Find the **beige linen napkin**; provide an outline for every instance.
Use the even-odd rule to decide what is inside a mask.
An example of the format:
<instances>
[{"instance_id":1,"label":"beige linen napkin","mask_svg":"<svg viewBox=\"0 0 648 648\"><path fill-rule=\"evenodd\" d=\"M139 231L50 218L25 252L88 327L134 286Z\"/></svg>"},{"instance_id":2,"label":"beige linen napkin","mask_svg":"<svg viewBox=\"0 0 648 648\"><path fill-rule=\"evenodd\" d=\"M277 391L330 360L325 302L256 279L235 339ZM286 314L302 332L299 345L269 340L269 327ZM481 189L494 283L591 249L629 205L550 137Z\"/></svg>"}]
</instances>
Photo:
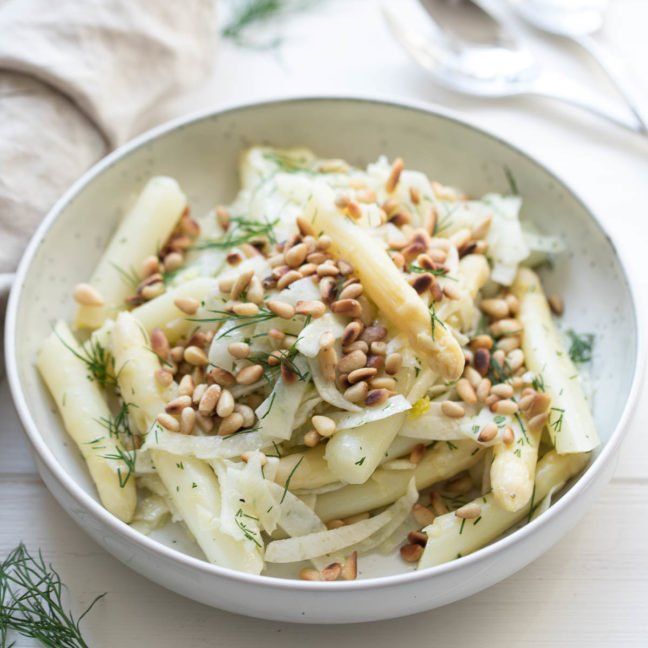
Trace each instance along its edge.
<instances>
[{"instance_id":1,"label":"beige linen napkin","mask_svg":"<svg viewBox=\"0 0 648 648\"><path fill-rule=\"evenodd\" d=\"M214 0L183 0L177 3L161 0L0 0L0 273L8 273L14 270L31 235L51 205L82 172L111 149L153 124L148 117L160 103L184 91L207 74L213 62L216 39Z\"/></svg>"}]
</instances>

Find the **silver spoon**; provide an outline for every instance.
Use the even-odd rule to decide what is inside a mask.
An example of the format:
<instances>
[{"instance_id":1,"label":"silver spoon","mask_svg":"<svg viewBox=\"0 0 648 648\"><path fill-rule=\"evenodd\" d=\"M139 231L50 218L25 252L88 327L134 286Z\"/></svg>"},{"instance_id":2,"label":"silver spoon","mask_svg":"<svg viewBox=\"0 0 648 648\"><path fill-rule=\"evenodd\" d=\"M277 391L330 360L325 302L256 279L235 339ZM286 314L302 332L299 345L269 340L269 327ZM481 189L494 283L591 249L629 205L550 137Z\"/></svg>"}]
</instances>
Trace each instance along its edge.
<instances>
[{"instance_id":1,"label":"silver spoon","mask_svg":"<svg viewBox=\"0 0 648 648\"><path fill-rule=\"evenodd\" d=\"M538 29L552 34L568 38L586 50L600 65L626 102L640 123L644 132L648 132L648 121L641 107L641 103L624 68L605 47L592 35L601 30L604 19L604 12L608 4L608 0L584 0L568 2L553 0L510 0L510 4L524 20Z\"/></svg>"},{"instance_id":2,"label":"silver spoon","mask_svg":"<svg viewBox=\"0 0 648 648\"><path fill-rule=\"evenodd\" d=\"M510 31L491 15L471 0L422 0L427 10L435 19L425 19L429 33L424 36L418 29L407 26L387 9L383 9L388 25L396 38L421 66L428 71L444 86L467 95L487 97L500 97L522 95L534 95L548 97L575 105L614 122L634 132L643 132L640 123L631 116L621 112L612 105L603 105L603 100L593 95L586 89L575 85L570 79L543 70L530 52L522 48ZM424 23L417 20L416 25Z\"/></svg>"}]
</instances>

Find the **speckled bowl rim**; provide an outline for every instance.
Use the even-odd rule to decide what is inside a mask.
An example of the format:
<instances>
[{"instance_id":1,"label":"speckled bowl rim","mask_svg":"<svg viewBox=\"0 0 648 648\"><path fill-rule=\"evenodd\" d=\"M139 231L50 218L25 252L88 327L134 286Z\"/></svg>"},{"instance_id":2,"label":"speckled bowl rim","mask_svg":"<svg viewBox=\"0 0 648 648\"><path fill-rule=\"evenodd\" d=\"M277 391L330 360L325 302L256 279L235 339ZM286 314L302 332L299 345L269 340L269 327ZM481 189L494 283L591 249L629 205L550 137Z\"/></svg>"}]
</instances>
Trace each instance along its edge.
<instances>
[{"instance_id":1,"label":"speckled bowl rim","mask_svg":"<svg viewBox=\"0 0 648 648\"><path fill-rule=\"evenodd\" d=\"M26 435L34 451L76 503L114 531L123 534L141 548L206 574L256 586L302 591L363 591L386 588L432 578L436 576L502 553L524 540L538 528L557 516L594 482L597 475L612 458L627 430L627 423L639 394L645 365L645 336L642 331L642 315L638 307L637 287L631 279L612 238L586 203L561 179L535 158L504 139L474 125L447 109L418 101L395 101L390 98L331 95L281 97L269 100L234 103L215 109L204 110L167 122L140 135L103 158L80 177L53 206L31 239L17 270L7 307L5 334L6 367L13 401ZM609 242L631 298L636 334L635 340L637 351L630 391L622 413L608 441L594 460L563 497L540 516L509 535L466 556L424 570L352 581L317 582L249 574L214 565L166 546L135 530L112 515L67 475L43 440L33 419L21 387L15 350L16 322L23 284L33 258L47 231L72 199L106 170L152 140L198 121L243 110L289 104L321 101L385 106L440 117L493 140L522 156L546 173L576 201Z\"/></svg>"}]
</instances>

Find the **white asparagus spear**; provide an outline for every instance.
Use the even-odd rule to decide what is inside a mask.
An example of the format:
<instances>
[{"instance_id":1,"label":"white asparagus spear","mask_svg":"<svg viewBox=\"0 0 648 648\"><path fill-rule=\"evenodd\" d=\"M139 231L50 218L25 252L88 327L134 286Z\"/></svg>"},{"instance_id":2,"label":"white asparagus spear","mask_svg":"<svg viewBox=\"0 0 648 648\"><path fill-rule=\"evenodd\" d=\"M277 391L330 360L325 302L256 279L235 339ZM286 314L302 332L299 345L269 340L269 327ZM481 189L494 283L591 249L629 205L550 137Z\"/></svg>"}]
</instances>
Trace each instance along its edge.
<instances>
[{"instance_id":1,"label":"white asparagus spear","mask_svg":"<svg viewBox=\"0 0 648 648\"><path fill-rule=\"evenodd\" d=\"M98 292L104 303L100 305L80 305L76 315L76 324L81 327L96 329L109 317L115 317L119 309L124 308L124 299L133 293L133 287L129 282L128 276L135 273L145 258L156 253L168 238L187 205L186 197L175 180L168 177L161 176L152 178L145 186L131 209L122 220L97 265L93 273L89 283Z\"/></svg>"},{"instance_id":2,"label":"white asparagus spear","mask_svg":"<svg viewBox=\"0 0 648 648\"><path fill-rule=\"evenodd\" d=\"M454 512L439 516L424 531L428 537L425 549L417 567L421 569L443 563L468 554L484 546L499 536L512 526L529 515L529 505L518 511L508 511L498 505L497 501L491 492L461 508L470 511L470 518L460 517ZM589 459L589 454L578 454L560 455L553 449L541 459L537 465L533 503L539 503L553 489L560 489L572 477L578 474L585 466Z\"/></svg>"},{"instance_id":3,"label":"white asparagus spear","mask_svg":"<svg viewBox=\"0 0 648 648\"><path fill-rule=\"evenodd\" d=\"M381 243L372 235L371 231L357 225L347 216L338 211L333 204L328 209L311 201L308 206L305 219L313 223L313 227L324 232L332 239L334 252L338 257L346 260L352 264L364 288L365 293L372 299L382 314L386 317L400 330L406 333L413 348L428 361L431 367L449 380L457 380L464 368L464 359L460 346L442 322L434 318L414 289L408 284L400 270L396 267Z\"/></svg>"},{"instance_id":4,"label":"white asparagus spear","mask_svg":"<svg viewBox=\"0 0 648 648\"><path fill-rule=\"evenodd\" d=\"M164 485L175 508L209 560L237 570L259 572L263 563L256 546L249 540L238 541L219 531L220 500L218 480L209 466L199 459L175 456L160 450L151 449L150 454L158 474ZM130 410L131 417L141 434L147 433L166 404L161 389L154 377L154 372L159 366L157 357L150 351L148 337L139 320L126 311L119 313L113 332L113 350L120 391L132 406Z\"/></svg>"},{"instance_id":5,"label":"white asparagus spear","mask_svg":"<svg viewBox=\"0 0 648 648\"><path fill-rule=\"evenodd\" d=\"M97 381L90 379L88 367L79 356L85 357L84 352L64 322L59 321L52 332L43 343L38 353L36 365L52 395L62 417L67 432L76 444L85 460L103 506L121 520L128 522L132 519L136 504L135 481L128 478L128 470L122 460L105 458L118 455L117 443L102 423L111 420L111 414ZM119 470L122 476L120 485Z\"/></svg>"},{"instance_id":6,"label":"white asparagus spear","mask_svg":"<svg viewBox=\"0 0 648 648\"><path fill-rule=\"evenodd\" d=\"M542 376L545 388L551 397L551 415L548 427L554 445L559 453L588 452L598 445L599 441L591 412L580 385L577 371L562 344L552 320L546 298L538 277L531 269L520 267L511 289L520 302L519 319L523 327L522 344L527 367L538 376Z\"/></svg>"}]
</instances>

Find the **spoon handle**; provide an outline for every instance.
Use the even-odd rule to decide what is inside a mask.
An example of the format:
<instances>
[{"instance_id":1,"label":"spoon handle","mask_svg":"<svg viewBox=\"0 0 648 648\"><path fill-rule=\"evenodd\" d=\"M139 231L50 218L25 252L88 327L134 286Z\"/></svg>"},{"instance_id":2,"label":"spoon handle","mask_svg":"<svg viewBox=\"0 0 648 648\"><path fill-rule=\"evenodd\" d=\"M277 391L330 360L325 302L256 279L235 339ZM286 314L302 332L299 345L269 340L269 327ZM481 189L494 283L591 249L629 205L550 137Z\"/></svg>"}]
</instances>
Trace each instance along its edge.
<instances>
[{"instance_id":1,"label":"spoon handle","mask_svg":"<svg viewBox=\"0 0 648 648\"><path fill-rule=\"evenodd\" d=\"M601 44L598 40L590 35L572 38L595 59L615 86L641 125L641 132L648 134L648 116L637 91L634 84L623 63L610 49Z\"/></svg>"},{"instance_id":2,"label":"spoon handle","mask_svg":"<svg viewBox=\"0 0 648 648\"><path fill-rule=\"evenodd\" d=\"M561 76L548 72L544 72L528 86L525 92L533 95L545 97L571 104L612 122L635 133L648 134L642 122L635 117L617 109L614 105L592 94L586 89Z\"/></svg>"}]
</instances>

